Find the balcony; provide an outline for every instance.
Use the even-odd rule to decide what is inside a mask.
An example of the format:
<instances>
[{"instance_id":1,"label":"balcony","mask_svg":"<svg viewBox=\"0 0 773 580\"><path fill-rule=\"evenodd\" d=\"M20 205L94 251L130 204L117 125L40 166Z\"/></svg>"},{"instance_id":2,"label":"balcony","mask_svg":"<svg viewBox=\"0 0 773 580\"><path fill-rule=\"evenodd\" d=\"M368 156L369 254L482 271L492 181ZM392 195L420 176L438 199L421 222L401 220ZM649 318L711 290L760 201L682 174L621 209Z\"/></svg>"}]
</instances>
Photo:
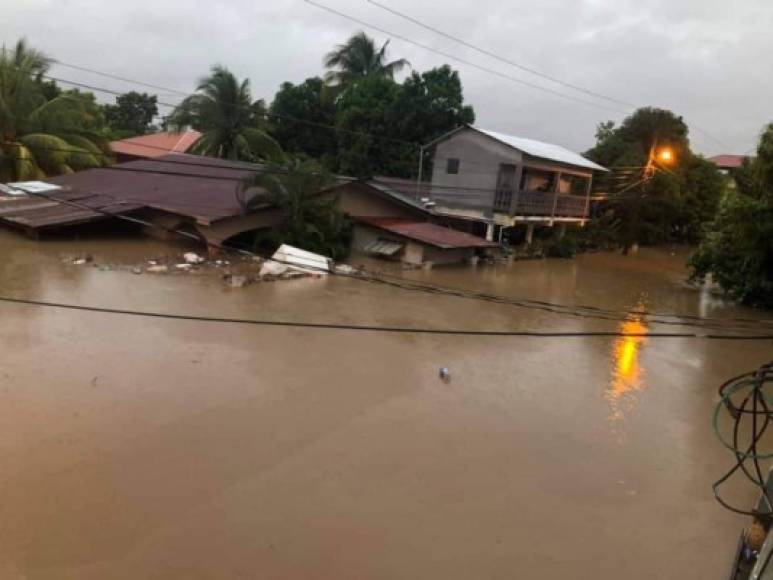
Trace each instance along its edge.
<instances>
[{"instance_id":1,"label":"balcony","mask_svg":"<svg viewBox=\"0 0 773 580\"><path fill-rule=\"evenodd\" d=\"M582 218L587 217L587 200L585 196L562 194L551 192L522 190L517 193L508 189L499 189L494 192L494 212L511 213L510 209L513 196L517 196L515 210L511 215L562 217L571 217Z\"/></svg>"}]
</instances>

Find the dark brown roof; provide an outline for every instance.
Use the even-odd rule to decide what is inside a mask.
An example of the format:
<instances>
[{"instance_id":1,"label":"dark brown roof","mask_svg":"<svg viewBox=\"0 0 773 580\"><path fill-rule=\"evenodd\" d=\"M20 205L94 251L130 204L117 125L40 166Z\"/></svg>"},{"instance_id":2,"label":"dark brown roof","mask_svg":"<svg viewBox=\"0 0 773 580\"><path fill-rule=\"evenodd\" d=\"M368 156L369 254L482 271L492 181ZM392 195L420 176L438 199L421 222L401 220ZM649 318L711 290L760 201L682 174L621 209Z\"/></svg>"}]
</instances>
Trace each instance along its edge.
<instances>
[{"instance_id":1,"label":"dark brown roof","mask_svg":"<svg viewBox=\"0 0 773 580\"><path fill-rule=\"evenodd\" d=\"M62 190L47 192L47 196L68 200L87 207L79 208L34 197L8 199L0 202L0 220L34 228L64 225L105 218L104 211L126 212L144 208L158 209L192 218L203 224L242 214L243 210L236 196L237 187L243 179L263 169L261 165L174 153L155 160L140 160L109 167L93 169L62 176L47 178L46 182L62 186Z\"/></svg>"},{"instance_id":2,"label":"dark brown roof","mask_svg":"<svg viewBox=\"0 0 773 580\"><path fill-rule=\"evenodd\" d=\"M148 158L158 158L171 153L185 153L201 136L200 132L191 130L180 133L170 132L162 132L110 142L110 149L116 154Z\"/></svg>"},{"instance_id":3,"label":"dark brown roof","mask_svg":"<svg viewBox=\"0 0 773 580\"><path fill-rule=\"evenodd\" d=\"M723 154L708 158L709 160L722 169L732 169L740 167L747 156L743 155L727 154Z\"/></svg>"},{"instance_id":4,"label":"dark brown roof","mask_svg":"<svg viewBox=\"0 0 773 580\"><path fill-rule=\"evenodd\" d=\"M371 217L357 217L356 220L367 225L373 226L400 236L424 243L443 249L466 248L477 248L494 247L498 245L473 235L428 222L420 222L397 218Z\"/></svg>"}]
</instances>

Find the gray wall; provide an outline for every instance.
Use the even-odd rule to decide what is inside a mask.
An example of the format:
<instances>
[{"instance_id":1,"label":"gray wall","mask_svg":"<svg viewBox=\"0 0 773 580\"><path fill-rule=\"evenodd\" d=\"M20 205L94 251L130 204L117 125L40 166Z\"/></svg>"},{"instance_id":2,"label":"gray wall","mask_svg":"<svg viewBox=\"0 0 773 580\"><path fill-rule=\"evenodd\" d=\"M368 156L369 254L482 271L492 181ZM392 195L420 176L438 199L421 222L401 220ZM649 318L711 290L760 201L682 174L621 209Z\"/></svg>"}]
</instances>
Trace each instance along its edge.
<instances>
[{"instance_id":1,"label":"gray wall","mask_svg":"<svg viewBox=\"0 0 773 580\"><path fill-rule=\"evenodd\" d=\"M433 157L433 172L432 176L433 196L439 205L447 205L455 207L484 208L490 210L493 206L493 197L500 163L518 164L522 162L521 153L473 130L462 130L436 145ZM460 160L459 170L458 174L446 174L447 158L455 158ZM445 186L460 188L469 188L470 191L441 189Z\"/></svg>"}]
</instances>

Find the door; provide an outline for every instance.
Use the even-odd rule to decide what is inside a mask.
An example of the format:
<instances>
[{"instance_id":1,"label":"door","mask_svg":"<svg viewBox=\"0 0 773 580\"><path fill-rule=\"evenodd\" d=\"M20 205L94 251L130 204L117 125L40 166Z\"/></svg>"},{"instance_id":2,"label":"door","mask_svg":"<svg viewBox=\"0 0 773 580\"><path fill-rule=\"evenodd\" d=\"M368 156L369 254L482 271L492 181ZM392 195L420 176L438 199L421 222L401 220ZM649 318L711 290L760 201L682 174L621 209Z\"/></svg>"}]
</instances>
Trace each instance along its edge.
<instances>
[{"instance_id":1,"label":"door","mask_svg":"<svg viewBox=\"0 0 773 580\"><path fill-rule=\"evenodd\" d=\"M516 166L513 164L500 164L499 167L494 202L494 209L497 211L508 211L510 206L515 187Z\"/></svg>"}]
</instances>

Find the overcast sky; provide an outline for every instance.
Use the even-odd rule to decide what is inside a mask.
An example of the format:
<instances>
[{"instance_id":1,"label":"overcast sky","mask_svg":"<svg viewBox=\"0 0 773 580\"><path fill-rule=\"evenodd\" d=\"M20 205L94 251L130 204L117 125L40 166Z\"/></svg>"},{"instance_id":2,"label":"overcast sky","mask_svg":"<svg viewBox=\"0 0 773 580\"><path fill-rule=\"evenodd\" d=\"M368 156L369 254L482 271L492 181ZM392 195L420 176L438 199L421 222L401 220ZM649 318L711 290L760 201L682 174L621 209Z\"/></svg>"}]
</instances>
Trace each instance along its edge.
<instances>
[{"instance_id":1,"label":"overcast sky","mask_svg":"<svg viewBox=\"0 0 773 580\"><path fill-rule=\"evenodd\" d=\"M749 152L763 124L773 120L773 0L531 0L424 0L379 0L386 5L508 59L582 87L630 103L668 107L684 117L690 126L692 146L705 154ZM0 37L9 45L21 36L59 60L188 92L212 64L220 63L251 79L254 97L270 100L283 80L297 82L322 73L322 54L364 27L299 0L133 0L126 2L99 0L0 0ZM395 38L391 44L391 58L406 57L419 72L447 62L460 71L466 99L475 108L479 127L554 142L581 151L593 144L596 124L607 119L622 120L628 107L593 98L506 65L403 20L361 0L317 0L323 4L432 47L509 75L621 111L587 105L539 91L445 58ZM52 75L121 91L146 88L57 66ZM181 97L156 91L161 101L175 103ZM389 36L365 29L381 43Z\"/></svg>"}]
</instances>

